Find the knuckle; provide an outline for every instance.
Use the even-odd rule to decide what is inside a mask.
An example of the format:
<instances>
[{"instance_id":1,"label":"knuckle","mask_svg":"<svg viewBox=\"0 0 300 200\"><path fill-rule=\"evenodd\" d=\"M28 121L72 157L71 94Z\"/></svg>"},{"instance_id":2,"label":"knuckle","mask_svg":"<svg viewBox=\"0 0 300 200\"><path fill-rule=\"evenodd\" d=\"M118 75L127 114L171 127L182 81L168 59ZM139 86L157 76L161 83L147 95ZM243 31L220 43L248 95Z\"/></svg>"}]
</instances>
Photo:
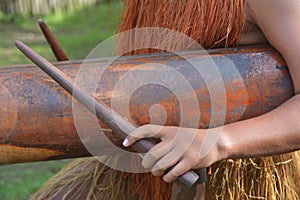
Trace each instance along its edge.
<instances>
[{"instance_id":1,"label":"knuckle","mask_svg":"<svg viewBox=\"0 0 300 200\"><path fill-rule=\"evenodd\" d=\"M164 170L164 168L163 164L159 163L158 163L154 166L153 170L156 171L161 170L159 171Z\"/></svg>"},{"instance_id":2,"label":"knuckle","mask_svg":"<svg viewBox=\"0 0 300 200\"><path fill-rule=\"evenodd\" d=\"M146 160L156 160L156 155L154 153L150 152L151 153L147 153L144 158Z\"/></svg>"},{"instance_id":3,"label":"knuckle","mask_svg":"<svg viewBox=\"0 0 300 200\"><path fill-rule=\"evenodd\" d=\"M164 174L164 170L159 170L155 172L152 174L155 176L160 176Z\"/></svg>"},{"instance_id":4,"label":"knuckle","mask_svg":"<svg viewBox=\"0 0 300 200\"><path fill-rule=\"evenodd\" d=\"M152 167L155 162L156 162L157 158L158 157L154 154L148 154L150 153L146 154L142 162L143 167L148 168Z\"/></svg>"},{"instance_id":5,"label":"knuckle","mask_svg":"<svg viewBox=\"0 0 300 200\"><path fill-rule=\"evenodd\" d=\"M182 173L178 170L172 170L170 173L171 175L175 177L179 177L181 174Z\"/></svg>"},{"instance_id":6,"label":"knuckle","mask_svg":"<svg viewBox=\"0 0 300 200\"><path fill-rule=\"evenodd\" d=\"M147 161L145 160L142 161L142 165L144 168L148 168L149 165Z\"/></svg>"}]
</instances>

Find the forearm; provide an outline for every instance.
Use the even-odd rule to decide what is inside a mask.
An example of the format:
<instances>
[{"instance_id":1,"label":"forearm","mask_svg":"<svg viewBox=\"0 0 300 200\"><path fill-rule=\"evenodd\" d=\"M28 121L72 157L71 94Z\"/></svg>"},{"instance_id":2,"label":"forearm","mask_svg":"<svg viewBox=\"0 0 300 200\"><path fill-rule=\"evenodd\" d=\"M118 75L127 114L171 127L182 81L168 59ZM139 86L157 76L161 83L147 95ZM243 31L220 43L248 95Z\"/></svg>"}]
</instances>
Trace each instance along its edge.
<instances>
[{"instance_id":1,"label":"forearm","mask_svg":"<svg viewBox=\"0 0 300 200\"><path fill-rule=\"evenodd\" d=\"M300 96L297 95L274 110L262 116L247 120L224 126L221 137L219 141L220 152L224 155L224 158L243 158L269 156L294 151L300 149Z\"/></svg>"}]
</instances>

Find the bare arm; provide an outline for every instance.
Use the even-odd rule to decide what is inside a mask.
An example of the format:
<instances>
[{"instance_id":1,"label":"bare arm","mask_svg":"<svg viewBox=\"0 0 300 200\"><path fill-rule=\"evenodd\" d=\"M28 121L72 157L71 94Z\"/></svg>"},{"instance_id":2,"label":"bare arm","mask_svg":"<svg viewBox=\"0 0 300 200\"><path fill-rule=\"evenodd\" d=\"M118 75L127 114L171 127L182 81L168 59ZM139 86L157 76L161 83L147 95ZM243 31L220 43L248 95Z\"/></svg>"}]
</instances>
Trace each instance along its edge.
<instances>
[{"instance_id":1,"label":"bare arm","mask_svg":"<svg viewBox=\"0 0 300 200\"><path fill-rule=\"evenodd\" d=\"M272 46L276 48L283 56L287 63L294 83L296 94L300 93L300 38L300 0L248 0L249 4L253 11L256 18L256 22Z\"/></svg>"},{"instance_id":2,"label":"bare arm","mask_svg":"<svg viewBox=\"0 0 300 200\"><path fill-rule=\"evenodd\" d=\"M249 5L253 10L256 17L256 23L261 29L271 45L275 47L284 57L288 65L294 84L296 96L291 99L276 109L262 116L248 120L224 126L219 138L209 153L202 155L200 148L204 140L206 135L213 138L218 135L218 130L212 133L208 133L207 130L199 130L183 128L167 127L162 127L150 125L139 128L133 133L133 137L129 135L127 145L125 141L125 146L129 146L141 137L155 137L159 138L163 141L154 147L145 157L143 161L144 167L154 169L155 175L159 175L168 167L178 162L174 169L164 176L165 182L171 182L190 169L207 167L217 161L229 158L242 158L267 156L294 151L300 149L300 47L300 0L249 0ZM190 137L190 140L185 139Z\"/></svg>"},{"instance_id":3,"label":"bare arm","mask_svg":"<svg viewBox=\"0 0 300 200\"><path fill-rule=\"evenodd\" d=\"M273 111L265 115L256 118L233 124L224 127L223 140L227 154L226 157L235 158L271 155L288 152L300 149L300 60L300 1L296 0L249 0L249 5L253 10L256 17L256 23L261 29L271 45L275 47L281 53L288 64L295 88L296 96L291 99Z\"/></svg>"}]
</instances>

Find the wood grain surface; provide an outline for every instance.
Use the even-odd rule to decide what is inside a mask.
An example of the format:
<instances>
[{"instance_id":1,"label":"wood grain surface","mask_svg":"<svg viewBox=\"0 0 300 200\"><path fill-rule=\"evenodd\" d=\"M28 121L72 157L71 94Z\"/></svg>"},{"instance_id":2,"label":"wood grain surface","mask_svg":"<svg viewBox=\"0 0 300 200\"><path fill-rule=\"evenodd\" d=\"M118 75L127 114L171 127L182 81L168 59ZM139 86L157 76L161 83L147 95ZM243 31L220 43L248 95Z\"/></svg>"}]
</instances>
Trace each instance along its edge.
<instances>
[{"instance_id":1,"label":"wood grain surface","mask_svg":"<svg viewBox=\"0 0 300 200\"><path fill-rule=\"evenodd\" d=\"M75 128L72 106L72 97L68 94L48 76L34 65L0 67L0 125L1 129L0 136L0 164L8 164L90 156ZM269 47L254 47L210 50L209 53L222 76L226 91L226 110L219 110L215 112L226 113L225 124L261 115L275 108L290 98L294 95L293 85L286 64L278 52ZM159 73L156 68L150 66L156 63L169 65L171 74L174 69L188 81L197 97L199 109L201 113L198 128L223 125L211 119L212 100L207 85L204 80L186 60L179 56L171 53L125 57L121 58L110 66L106 66L107 59L98 59L89 61L91 69L107 67L101 78L93 95L110 106L112 95L119 96L118 105L122 105L122 95L115 92L115 87L125 74L134 69L146 73L151 74L155 72ZM180 102L170 90L158 84L147 84L136 90L130 98L129 106L130 116L125 116L138 125L161 121L161 112L154 113L150 119L148 112L157 104L163 106L166 120L165 125L178 126L182 117L180 103L189 104L190 91L182 91L185 102ZM104 138L96 141L92 138L99 138L97 131L90 129L92 121L87 121L83 123L86 128L80 128L87 137L85 143L89 142L96 147L99 143L101 149L97 151L99 155L106 155L114 151ZM74 79L83 61L66 61L53 63L67 75ZM120 146L122 141L115 137L113 133L99 122L105 134L101 137L107 137L115 144ZM200 60L207 56L200 51L182 52L187 57L192 60ZM218 105L218 97L212 101ZM181 84L179 81L173 80L175 84ZM114 109L122 114L122 110ZM203 64L203 68L208 67ZM189 118L188 114L184 118Z\"/></svg>"}]
</instances>

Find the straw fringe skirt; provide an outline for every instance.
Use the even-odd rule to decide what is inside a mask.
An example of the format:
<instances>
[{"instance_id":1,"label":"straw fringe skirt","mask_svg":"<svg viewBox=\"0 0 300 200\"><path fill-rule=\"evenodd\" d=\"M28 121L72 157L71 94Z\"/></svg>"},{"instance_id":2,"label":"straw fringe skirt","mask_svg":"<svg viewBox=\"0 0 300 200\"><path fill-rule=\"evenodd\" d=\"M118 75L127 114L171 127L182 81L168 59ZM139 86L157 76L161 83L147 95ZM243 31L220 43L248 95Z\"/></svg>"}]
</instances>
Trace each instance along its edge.
<instances>
[{"instance_id":1,"label":"straw fringe skirt","mask_svg":"<svg viewBox=\"0 0 300 200\"><path fill-rule=\"evenodd\" d=\"M50 179L38 192L31 197L31 199L73 199L71 200L94 199L114 200L141 199L147 200L153 199L157 200L170 199L172 191L172 185L163 183L160 177L154 177L149 174L130 174L116 171L107 167L94 158L80 158L71 162L55 176ZM228 160L218 163L213 166L213 173L209 178L206 194L206 199L211 200L215 199L222 200L237 200L256 199L277 200L282 199L291 200L295 200L299 199L300 193L300 154L298 152L288 154L262 158L248 159Z\"/></svg>"}]
</instances>

